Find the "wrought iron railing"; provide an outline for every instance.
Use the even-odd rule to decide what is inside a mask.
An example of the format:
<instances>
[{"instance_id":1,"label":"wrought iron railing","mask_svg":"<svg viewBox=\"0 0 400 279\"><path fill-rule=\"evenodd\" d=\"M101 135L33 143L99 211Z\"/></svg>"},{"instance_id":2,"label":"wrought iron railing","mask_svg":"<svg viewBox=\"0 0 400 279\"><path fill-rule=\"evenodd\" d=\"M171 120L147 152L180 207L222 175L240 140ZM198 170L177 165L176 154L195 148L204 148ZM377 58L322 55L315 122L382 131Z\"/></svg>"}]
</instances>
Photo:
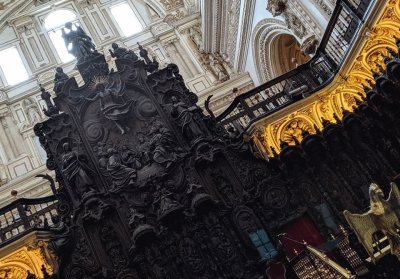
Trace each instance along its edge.
<instances>
[{"instance_id":1,"label":"wrought iron railing","mask_svg":"<svg viewBox=\"0 0 400 279\"><path fill-rule=\"evenodd\" d=\"M52 217L57 215L57 198L53 195L47 197L32 199L21 198L0 209L0 247L4 246L13 241L35 230L46 230L53 225Z\"/></svg>"},{"instance_id":2,"label":"wrought iron railing","mask_svg":"<svg viewBox=\"0 0 400 279\"><path fill-rule=\"evenodd\" d=\"M299 100L312 94L321 89L330 83L336 75L350 50L372 4L375 0L338 0L327 28L314 57L309 61L293 70L263 84L247 92L236 97L229 107L216 118L216 121L227 128L232 126L240 132L246 131L252 124L277 111Z\"/></svg>"}]
</instances>

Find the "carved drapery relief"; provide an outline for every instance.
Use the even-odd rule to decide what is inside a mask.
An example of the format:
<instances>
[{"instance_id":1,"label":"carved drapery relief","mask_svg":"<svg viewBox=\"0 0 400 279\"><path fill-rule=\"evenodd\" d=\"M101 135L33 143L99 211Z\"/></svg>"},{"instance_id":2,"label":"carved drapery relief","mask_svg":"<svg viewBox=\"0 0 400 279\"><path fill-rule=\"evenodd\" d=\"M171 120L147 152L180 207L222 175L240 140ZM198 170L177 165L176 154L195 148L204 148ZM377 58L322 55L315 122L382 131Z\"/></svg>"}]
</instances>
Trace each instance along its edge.
<instances>
[{"instance_id":1,"label":"carved drapery relief","mask_svg":"<svg viewBox=\"0 0 400 279\"><path fill-rule=\"evenodd\" d=\"M373 80L371 70L379 72L379 66L384 64L382 55L387 53L386 47L397 49L394 43L393 36L397 34L400 27L400 4L396 1L390 1L360 51L354 60L347 75L342 74L336 78L332 86L327 87L308 99L308 103L302 103L302 108L295 108L280 118L272 122L266 122L258 124L259 135L253 137L256 143L262 147L265 156L272 156L273 152L272 149L279 151L281 140L286 141L290 144L294 144L294 140L290 141L288 135L293 134L292 127L287 123L302 123L304 119L308 119L308 127L312 128L307 132L315 133L315 128L322 129L322 118L334 123L343 116L342 110L352 111L356 101L361 100L360 92L364 96L363 85L368 85L367 80Z\"/></svg>"}]
</instances>

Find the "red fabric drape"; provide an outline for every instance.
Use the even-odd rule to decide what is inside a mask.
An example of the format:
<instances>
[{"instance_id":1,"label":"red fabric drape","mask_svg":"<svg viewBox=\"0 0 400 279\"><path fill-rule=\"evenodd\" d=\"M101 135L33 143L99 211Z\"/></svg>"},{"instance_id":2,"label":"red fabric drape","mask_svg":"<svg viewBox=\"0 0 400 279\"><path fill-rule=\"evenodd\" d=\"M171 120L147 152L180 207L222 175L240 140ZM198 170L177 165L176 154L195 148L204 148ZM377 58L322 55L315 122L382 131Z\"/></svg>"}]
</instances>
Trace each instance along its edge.
<instances>
[{"instance_id":1,"label":"red fabric drape","mask_svg":"<svg viewBox=\"0 0 400 279\"><path fill-rule=\"evenodd\" d=\"M303 242L303 240L308 244L312 246L317 247L325 242L321 235L309 217L305 215L300 218L293 221L285 226L281 229L281 233L286 234L287 237L300 242ZM283 247L290 259L295 256L294 250L297 250L299 252L305 248L303 246L283 237L280 237Z\"/></svg>"}]
</instances>

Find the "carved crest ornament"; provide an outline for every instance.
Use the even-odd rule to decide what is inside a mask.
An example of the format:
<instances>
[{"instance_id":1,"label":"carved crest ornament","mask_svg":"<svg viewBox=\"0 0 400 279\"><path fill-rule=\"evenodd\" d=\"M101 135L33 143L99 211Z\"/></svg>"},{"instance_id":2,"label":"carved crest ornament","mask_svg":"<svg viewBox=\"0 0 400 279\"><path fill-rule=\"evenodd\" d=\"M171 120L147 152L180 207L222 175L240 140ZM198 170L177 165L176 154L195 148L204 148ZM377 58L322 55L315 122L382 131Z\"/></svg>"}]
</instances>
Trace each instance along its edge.
<instances>
[{"instance_id":1,"label":"carved crest ornament","mask_svg":"<svg viewBox=\"0 0 400 279\"><path fill-rule=\"evenodd\" d=\"M140 46L138 55L113 43L111 53L115 60L116 69L110 69L105 59L82 29L73 29L68 23L64 37L77 59L77 67L85 82L81 87L58 68L55 79L55 99L42 88L48 120L35 125L34 130L47 154L47 168L55 171L58 183L59 217L51 229L53 234L48 248L61 260L53 278L135 278L173 279L182 278L265 278L266 263L278 262L287 265L284 255L294 249L284 243L280 246L278 234L295 222L298 231L315 232L309 239L327 239L345 221L341 211L347 209L362 210L365 199L354 192L362 190L351 188L329 163L319 164L318 168L309 169L298 147L286 146L278 159L269 162L254 157L250 148L232 128L227 131L197 106L197 96L188 90L175 63L159 70L157 61L149 59L146 49ZM323 150L319 136L304 135L304 145L310 153ZM310 245L322 245L316 241Z\"/></svg>"}]
</instances>

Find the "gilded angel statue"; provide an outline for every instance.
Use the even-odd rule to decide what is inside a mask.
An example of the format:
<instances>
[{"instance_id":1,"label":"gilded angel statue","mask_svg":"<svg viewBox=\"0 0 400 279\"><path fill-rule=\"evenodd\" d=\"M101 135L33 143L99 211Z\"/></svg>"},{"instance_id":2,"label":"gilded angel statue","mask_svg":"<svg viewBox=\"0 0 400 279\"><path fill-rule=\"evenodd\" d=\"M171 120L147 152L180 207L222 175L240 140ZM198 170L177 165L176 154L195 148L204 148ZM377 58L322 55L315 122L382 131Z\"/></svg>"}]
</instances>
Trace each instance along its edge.
<instances>
[{"instance_id":1,"label":"gilded angel statue","mask_svg":"<svg viewBox=\"0 0 400 279\"><path fill-rule=\"evenodd\" d=\"M374 252L373 245L377 240L373 238L375 233L380 231L388 238L392 255L397 256L400 260L400 236L398 232L400 228L400 192L397 185L395 183L391 183L391 190L388 199L385 200L383 192L377 184L373 183L369 186L370 206L370 210L363 214L353 214L346 210L343 213L347 221L370 256L374 263L383 255L375 256Z\"/></svg>"}]
</instances>

